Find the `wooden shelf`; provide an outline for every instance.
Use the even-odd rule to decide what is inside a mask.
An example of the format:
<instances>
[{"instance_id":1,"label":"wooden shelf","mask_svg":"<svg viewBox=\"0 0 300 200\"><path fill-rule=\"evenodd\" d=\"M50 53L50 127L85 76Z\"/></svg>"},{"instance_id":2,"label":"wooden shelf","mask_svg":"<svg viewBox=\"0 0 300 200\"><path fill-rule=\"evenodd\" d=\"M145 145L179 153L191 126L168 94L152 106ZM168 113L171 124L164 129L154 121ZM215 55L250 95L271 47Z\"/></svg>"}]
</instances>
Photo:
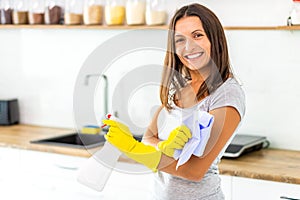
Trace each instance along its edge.
<instances>
[{"instance_id":1,"label":"wooden shelf","mask_svg":"<svg viewBox=\"0 0 300 200\"><path fill-rule=\"evenodd\" d=\"M0 25L0 29L75 29L90 30L88 29L95 30L120 30L147 29L167 29L168 27L167 25L151 26L142 25L140 26L118 25L114 26L100 25Z\"/></svg>"},{"instance_id":2,"label":"wooden shelf","mask_svg":"<svg viewBox=\"0 0 300 200\"><path fill-rule=\"evenodd\" d=\"M90 25L92 26L86 25L0 25L0 30L3 29L72 29L93 30L123 30L144 29L168 29L168 25L150 26L144 25L140 26L136 26L120 25L116 26L98 25ZM300 30L300 25L298 26L225 26L224 29L227 30L286 30L290 31L295 30Z\"/></svg>"},{"instance_id":3,"label":"wooden shelf","mask_svg":"<svg viewBox=\"0 0 300 200\"><path fill-rule=\"evenodd\" d=\"M300 30L300 25L298 26L244 26L246 27L240 26L227 26L223 28L226 30Z\"/></svg>"},{"instance_id":4,"label":"wooden shelf","mask_svg":"<svg viewBox=\"0 0 300 200\"><path fill-rule=\"evenodd\" d=\"M296 25L298 26L278 26L277 29L280 30L300 30L300 25Z\"/></svg>"}]
</instances>

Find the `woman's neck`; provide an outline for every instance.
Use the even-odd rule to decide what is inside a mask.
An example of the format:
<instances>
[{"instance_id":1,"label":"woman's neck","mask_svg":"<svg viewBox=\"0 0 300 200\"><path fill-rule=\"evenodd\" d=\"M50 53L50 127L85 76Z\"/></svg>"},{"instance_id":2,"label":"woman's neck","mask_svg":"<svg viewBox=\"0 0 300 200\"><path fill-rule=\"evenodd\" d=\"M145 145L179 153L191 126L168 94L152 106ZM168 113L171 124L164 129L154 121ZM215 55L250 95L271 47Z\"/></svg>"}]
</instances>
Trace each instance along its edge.
<instances>
[{"instance_id":1,"label":"woman's neck","mask_svg":"<svg viewBox=\"0 0 300 200\"><path fill-rule=\"evenodd\" d=\"M203 72L199 70L190 70L191 81L189 83L193 88L195 92L196 93L197 93L199 89L202 84L207 78L209 76L209 72L203 70Z\"/></svg>"}]
</instances>

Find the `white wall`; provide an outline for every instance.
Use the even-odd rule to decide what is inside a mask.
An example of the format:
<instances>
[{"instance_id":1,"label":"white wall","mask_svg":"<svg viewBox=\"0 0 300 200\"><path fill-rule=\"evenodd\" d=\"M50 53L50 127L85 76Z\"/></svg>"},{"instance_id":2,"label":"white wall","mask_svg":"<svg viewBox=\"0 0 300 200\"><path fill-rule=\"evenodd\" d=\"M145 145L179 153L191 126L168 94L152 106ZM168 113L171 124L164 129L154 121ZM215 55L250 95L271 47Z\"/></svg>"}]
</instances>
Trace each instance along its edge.
<instances>
[{"instance_id":1,"label":"white wall","mask_svg":"<svg viewBox=\"0 0 300 200\"><path fill-rule=\"evenodd\" d=\"M297 75L298 75L300 63L300 53L296 50L300 45L300 31L293 32L285 31L228 31L227 34L230 46L230 52L233 66L236 73L243 83L247 97L246 108L247 110L243 125L239 132L265 135L270 139L272 146L277 147L291 149L299 149L299 135L297 130L300 128L298 121L298 115L300 112L300 107L297 102L300 102L300 94L298 89L300 86Z\"/></svg>"},{"instance_id":2,"label":"white wall","mask_svg":"<svg viewBox=\"0 0 300 200\"><path fill-rule=\"evenodd\" d=\"M60 127L74 127L73 116L73 93L76 77L83 63L89 54L100 44L117 34L123 32L119 30L61 30L15 29L11 30L5 29L0 29L0 98L13 97L19 97L22 123ZM247 110L244 122L239 132L251 134L258 134L267 136L271 142L271 147L300 150L298 132L300 125L297 121L300 108L297 104L300 100L300 92L296 89L300 86L297 75L300 71L299 67L300 59L300 31L257 31L226 31L229 45L232 64L236 73L244 85L247 97ZM218 1L211 0L209 1L201 1L215 12L225 26L268 26L285 25L290 8L292 2L283 0L272 0L261 1L255 0L250 2L229 0ZM163 54L159 53L148 55L145 51L145 55L130 56L122 62L122 66L127 69L133 62L159 64L163 62ZM145 102L139 105L135 102L142 109L132 109L135 114L135 119L142 123L149 119L149 108L145 108ZM170 13L179 6L183 4L180 0L170 2L168 7ZM139 36L144 38L151 37L151 33L145 31ZM151 97L152 104L150 110L159 100ZM110 93L113 88L114 81L110 80ZM142 98L144 94L136 93L137 98ZM101 99L100 91L96 95L96 99ZM97 107L97 111L101 112L101 108Z\"/></svg>"},{"instance_id":3,"label":"white wall","mask_svg":"<svg viewBox=\"0 0 300 200\"><path fill-rule=\"evenodd\" d=\"M219 18L223 25L228 26L267 26L286 25L287 20L292 4L292 0L263 0L265 1L258 0L248 1L226 0L221 1L217 0L198 0L182 1L178 0L174 3L169 1L169 9L175 10L176 8L186 4L187 2L191 3L198 2L204 5L214 11Z\"/></svg>"}]
</instances>

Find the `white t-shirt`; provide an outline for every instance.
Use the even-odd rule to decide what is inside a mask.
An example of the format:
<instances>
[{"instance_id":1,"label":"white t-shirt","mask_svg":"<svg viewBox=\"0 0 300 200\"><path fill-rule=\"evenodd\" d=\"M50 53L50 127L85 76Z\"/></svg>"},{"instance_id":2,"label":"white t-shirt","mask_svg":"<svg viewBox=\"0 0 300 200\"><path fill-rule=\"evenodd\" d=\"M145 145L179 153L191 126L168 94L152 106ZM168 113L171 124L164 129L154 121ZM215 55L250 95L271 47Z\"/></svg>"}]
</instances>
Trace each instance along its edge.
<instances>
[{"instance_id":1,"label":"white t-shirt","mask_svg":"<svg viewBox=\"0 0 300 200\"><path fill-rule=\"evenodd\" d=\"M209 200L223 200L224 197L220 187L220 182L218 164L224 152L237 131L233 135L229 140L221 152L212 164L201 181L197 182L181 178L159 171L155 175L153 199L166 200L187 200L185 199L194 200L198 199ZM245 112L245 96L242 88L235 78L229 78L218 88L211 94L205 98L196 105L190 108L183 109L175 106L175 110L180 110L180 113L188 113L192 112L196 109L209 112L210 111L221 107L230 106L235 108L240 115L241 119L243 119ZM158 137L164 141L168 136L159 132L162 128L163 124L159 122L161 117L168 117L168 112L163 109L158 116ZM169 114L171 115L179 112L170 112ZM240 127L241 121L239 125Z\"/></svg>"}]
</instances>

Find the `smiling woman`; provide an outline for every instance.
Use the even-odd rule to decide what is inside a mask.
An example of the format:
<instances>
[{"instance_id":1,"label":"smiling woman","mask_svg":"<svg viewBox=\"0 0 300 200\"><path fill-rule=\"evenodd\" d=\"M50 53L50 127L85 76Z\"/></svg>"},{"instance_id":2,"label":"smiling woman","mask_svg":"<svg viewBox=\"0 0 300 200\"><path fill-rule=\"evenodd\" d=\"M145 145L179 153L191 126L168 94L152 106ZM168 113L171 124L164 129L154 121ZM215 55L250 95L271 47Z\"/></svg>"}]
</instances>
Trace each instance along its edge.
<instances>
[{"instance_id":1,"label":"smiling woman","mask_svg":"<svg viewBox=\"0 0 300 200\"><path fill-rule=\"evenodd\" d=\"M164 69L163 80L164 84L173 86L177 91L182 87L184 80L182 80L181 74L188 80L194 80L190 83L195 91L198 100L202 99L215 90L226 80L232 75L229 59L227 43L223 27L216 15L204 6L197 4L191 4L191 5L183 7L175 13L169 26L168 47L167 55L165 61L165 65L170 67ZM172 108L169 104L169 91L168 87L162 87L161 93L162 103L168 108ZM170 68L181 73L180 74L173 73L169 77ZM176 79L176 81L172 83L172 79Z\"/></svg>"},{"instance_id":2,"label":"smiling woman","mask_svg":"<svg viewBox=\"0 0 300 200\"><path fill-rule=\"evenodd\" d=\"M203 68L209 62L210 58L210 51L211 45L209 40L202 26L202 23L199 18L195 16L180 18L177 22L175 30L175 41L176 53L183 64L191 70L199 70Z\"/></svg>"},{"instance_id":3,"label":"smiling woman","mask_svg":"<svg viewBox=\"0 0 300 200\"><path fill-rule=\"evenodd\" d=\"M223 27L213 12L199 4L192 4L183 7L176 12L169 25L167 52L166 52L160 92L161 106L154 116L141 142L137 142L132 136L129 127L112 120L104 122L111 125L106 138L109 142L130 158L146 166L155 172L153 199L170 200L182 199L223 200L224 196L220 184L218 165L223 154L245 114L245 101L244 92L232 73L229 62L228 50ZM203 149L201 155L191 151L184 163L180 163L181 156L194 147L195 141L201 144L199 148ZM199 122L208 118L211 122L204 137L203 135L203 125ZM175 154L178 150L183 152L178 158ZM204 138L208 138L207 143L203 144Z\"/></svg>"}]
</instances>

